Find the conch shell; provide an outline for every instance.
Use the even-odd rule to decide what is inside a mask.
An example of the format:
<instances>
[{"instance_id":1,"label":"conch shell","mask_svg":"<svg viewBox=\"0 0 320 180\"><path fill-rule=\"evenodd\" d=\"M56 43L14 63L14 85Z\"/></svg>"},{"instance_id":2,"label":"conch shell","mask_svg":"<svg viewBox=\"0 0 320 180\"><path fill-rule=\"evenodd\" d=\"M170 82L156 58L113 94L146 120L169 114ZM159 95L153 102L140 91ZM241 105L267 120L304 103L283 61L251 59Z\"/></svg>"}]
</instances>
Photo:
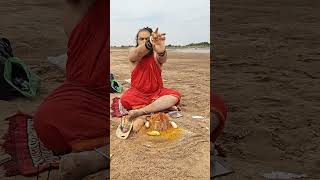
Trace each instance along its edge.
<instances>
[{"instance_id":1,"label":"conch shell","mask_svg":"<svg viewBox=\"0 0 320 180\"><path fill-rule=\"evenodd\" d=\"M173 128L177 128L178 127L176 123L172 121L170 121L170 123Z\"/></svg>"}]
</instances>

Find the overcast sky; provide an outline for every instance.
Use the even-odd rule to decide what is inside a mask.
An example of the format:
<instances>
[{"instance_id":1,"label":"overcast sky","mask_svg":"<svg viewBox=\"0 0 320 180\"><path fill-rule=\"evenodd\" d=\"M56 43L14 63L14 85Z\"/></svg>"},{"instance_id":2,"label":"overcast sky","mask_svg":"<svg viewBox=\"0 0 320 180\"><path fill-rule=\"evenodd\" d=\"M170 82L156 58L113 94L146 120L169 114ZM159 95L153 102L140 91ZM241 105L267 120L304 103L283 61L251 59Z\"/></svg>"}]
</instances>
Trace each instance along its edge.
<instances>
[{"instance_id":1,"label":"overcast sky","mask_svg":"<svg viewBox=\"0 0 320 180\"><path fill-rule=\"evenodd\" d=\"M183 45L195 42L210 42L210 0L161 0L157 1L153 0L111 0L111 46L128 45L135 45L135 36L138 30L143 27L148 26L154 29L159 26L159 32L166 32L167 36L166 44Z\"/></svg>"}]
</instances>

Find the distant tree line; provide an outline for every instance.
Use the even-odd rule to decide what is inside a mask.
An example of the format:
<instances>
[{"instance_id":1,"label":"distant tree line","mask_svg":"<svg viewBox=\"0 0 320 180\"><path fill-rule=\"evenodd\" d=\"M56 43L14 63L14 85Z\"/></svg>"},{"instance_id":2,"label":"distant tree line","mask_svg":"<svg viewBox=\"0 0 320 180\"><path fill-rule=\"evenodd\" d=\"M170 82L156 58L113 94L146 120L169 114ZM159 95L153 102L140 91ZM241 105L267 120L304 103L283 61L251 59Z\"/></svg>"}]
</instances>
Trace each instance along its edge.
<instances>
[{"instance_id":1,"label":"distant tree line","mask_svg":"<svg viewBox=\"0 0 320 180\"><path fill-rule=\"evenodd\" d=\"M210 47L210 43L208 42L202 42L198 43L192 43L185 45L174 45L170 44L166 46L169 48L174 48L189 47ZM119 46L111 46L111 48L126 48L135 47L132 45L123 45Z\"/></svg>"},{"instance_id":2,"label":"distant tree line","mask_svg":"<svg viewBox=\"0 0 320 180\"><path fill-rule=\"evenodd\" d=\"M198 43L192 43L185 45L174 45L170 44L166 46L169 48L173 48L188 47L210 47L210 43L206 42L202 42Z\"/></svg>"},{"instance_id":3,"label":"distant tree line","mask_svg":"<svg viewBox=\"0 0 320 180\"><path fill-rule=\"evenodd\" d=\"M132 45L123 45L119 46L111 46L111 48L124 48L135 47Z\"/></svg>"},{"instance_id":4,"label":"distant tree line","mask_svg":"<svg viewBox=\"0 0 320 180\"><path fill-rule=\"evenodd\" d=\"M206 42L202 42L198 43L192 43L185 46L202 46L206 47L210 46L210 43Z\"/></svg>"}]
</instances>

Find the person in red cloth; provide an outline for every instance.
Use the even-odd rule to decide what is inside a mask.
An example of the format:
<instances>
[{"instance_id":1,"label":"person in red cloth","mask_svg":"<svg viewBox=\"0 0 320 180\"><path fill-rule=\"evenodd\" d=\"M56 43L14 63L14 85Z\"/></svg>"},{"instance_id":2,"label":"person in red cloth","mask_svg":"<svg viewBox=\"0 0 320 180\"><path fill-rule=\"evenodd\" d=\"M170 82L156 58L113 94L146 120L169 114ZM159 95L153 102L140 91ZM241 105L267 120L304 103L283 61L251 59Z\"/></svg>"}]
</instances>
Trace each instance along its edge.
<instances>
[{"instance_id":1,"label":"person in red cloth","mask_svg":"<svg viewBox=\"0 0 320 180\"><path fill-rule=\"evenodd\" d=\"M50 94L39 107L34 116L34 127L39 138L47 148L51 149L56 153L63 154L78 151L87 151L102 147L103 151L107 151L104 147L108 144L109 138L109 112L107 108L109 104L108 84L110 48L109 47L109 2L106 0L66 0L66 5L64 21L64 25L65 31L68 37L68 49L67 53L68 57L66 68L66 78L65 82ZM72 162L66 163L69 161L61 159L62 165L59 169L72 168L77 169L84 168L71 178L72 172L63 179L76 179L89 171L94 171L107 166L107 161L102 156L98 157L97 153L91 155L88 151L84 157L80 154L71 157Z\"/></svg>"},{"instance_id":2,"label":"person in red cloth","mask_svg":"<svg viewBox=\"0 0 320 180\"><path fill-rule=\"evenodd\" d=\"M212 93L210 99L211 97L211 111L213 114L211 124L212 133L211 134L211 142L215 143L217 139L221 134L224 128L226 119L227 119L227 107L223 100L218 96L216 94Z\"/></svg>"},{"instance_id":3,"label":"person in red cloth","mask_svg":"<svg viewBox=\"0 0 320 180\"><path fill-rule=\"evenodd\" d=\"M210 130L211 128L210 140L213 146L213 148L217 149L218 153L218 155L225 156L224 150L223 150L221 146L216 144L216 141L218 137L220 137L223 132L225 125L226 120L227 118L227 114L228 110L226 105L222 98L221 98L217 95L213 93L211 93L210 100L211 98L210 102L211 106L210 107L212 115L211 114Z\"/></svg>"},{"instance_id":4,"label":"person in red cloth","mask_svg":"<svg viewBox=\"0 0 320 180\"><path fill-rule=\"evenodd\" d=\"M162 111L170 108L179 103L182 95L177 91L170 89L164 87L161 72L162 65L167 61L167 52L165 46L165 33L158 32L158 28L153 32L151 28L147 27L139 30L136 36L136 47L130 49L128 55L130 64L132 65L131 80L131 86L121 97L121 103L128 111L128 119L133 120L137 117L145 114Z\"/></svg>"}]
</instances>

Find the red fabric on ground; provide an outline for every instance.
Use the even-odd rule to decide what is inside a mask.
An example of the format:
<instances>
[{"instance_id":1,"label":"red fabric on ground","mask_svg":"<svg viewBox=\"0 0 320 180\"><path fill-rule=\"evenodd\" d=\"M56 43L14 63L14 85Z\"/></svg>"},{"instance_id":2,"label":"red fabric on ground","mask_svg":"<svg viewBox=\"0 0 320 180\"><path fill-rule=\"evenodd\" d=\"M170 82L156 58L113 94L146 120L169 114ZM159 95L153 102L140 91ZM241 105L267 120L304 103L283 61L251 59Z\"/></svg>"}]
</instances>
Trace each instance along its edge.
<instances>
[{"instance_id":1,"label":"red fabric on ground","mask_svg":"<svg viewBox=\"0 0 320 180\"><path fill-rule=\"evenodd\" d=\"M3 164L4 168L6 171L6 176L14 176L20 174L26 176L30 176L35 175L51 168L58 168L60 159L59 156L55 156L52 151L46 149L42 145L37 136L33 127L33 123L32 116L19 112L14 115L7 118L6 119L9 123L8 131L3 138L5 141L2 145L4 152L12 157L12 160L7 162Z\"/></svg>"},{"instance_id":2,"label":"red fabric on ground","mask_svg":"<svg viewBox=\"0 0 320 180\"><path fill-rule=\"evenodd\" d=\"M210 99L211 97L211 112L217 114L219 122L219 124L217 128L212 131L211 136L211 142L213 142L214 143L218 137L222 134L225 124L225 123L227 116L227 107L223 100L218 96L216 94L212 93Z\"/></svg>"},{"instance_id":3,"label":"red fabric on ground","mask_svg":"<svg viewBox=\"0 0 320 180\"><path fill-rule=\"evenodd\" d=\"M166 95L172 95L180 99L182 95L177 91L163 87L163 83L161 74L161 70L160 66L156 61L153 55L149 55L144 57L143 57L133 70L131 76L131 86L121 97L121 105L128 110L139 108L147 105L151 103L160 97Z\"/></svg>"},{"instance_id":4,"label":"red fabric on ground","mask_svg":"<svg viewBox=\"0 0 320 180\"><path fill-rule=\"evenodd\" d=\"M40 139L47 147L57 152L66 151L70 151L73 145L85 141L92 139L103 139L100 137L105 137L105 141L109 140L109 112L108 108L109 104L108 84L109 68L109 31L110 27L109 22L109 3L105 0L97 0L89 9L86 15L80 21L73 30L68 42L68 59L66 69L66 81L51 94L44 101L40 106L34 117L34 125ZM95 146L102 146L105 142L100 142Z\"/></svg>"}]
</instances>

